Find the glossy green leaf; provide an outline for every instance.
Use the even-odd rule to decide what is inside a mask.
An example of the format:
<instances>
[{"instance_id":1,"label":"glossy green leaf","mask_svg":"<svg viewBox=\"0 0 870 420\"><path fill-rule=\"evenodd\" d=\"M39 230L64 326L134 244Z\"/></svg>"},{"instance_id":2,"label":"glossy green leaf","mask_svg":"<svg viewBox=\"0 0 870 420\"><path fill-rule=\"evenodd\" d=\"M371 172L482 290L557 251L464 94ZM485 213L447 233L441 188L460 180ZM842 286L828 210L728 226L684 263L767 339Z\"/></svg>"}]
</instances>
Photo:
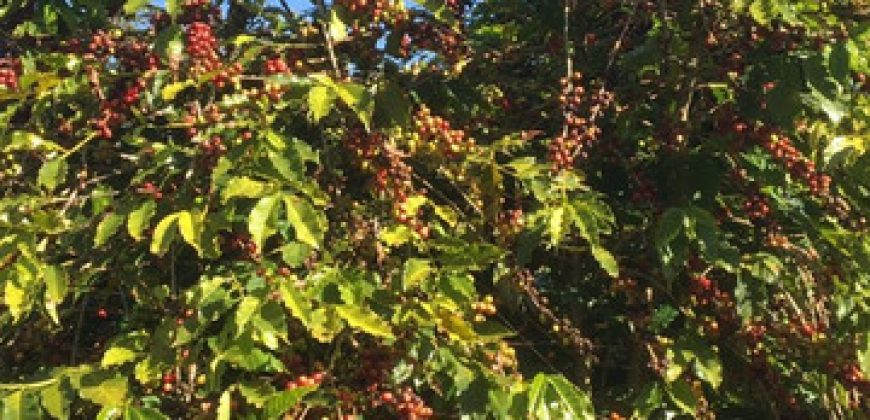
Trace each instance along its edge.
<instances>
[{"instance_id":1,"label":"glossy green leaf","mask_svg":"<svg viewBox=\"0 0 870 420\"><path fill-rule=\"evenodd\" d=\"M156 211L157 206L154 201L145 201L136 209L129 214L127 221L127 230L131 237L138 241L142 239L144 230L150 226L150 222Z\"/></svg>"},{"instance_id":2,"label":"glossy green leaf","mask_svg":"<svg viewBox=\"0 0 870 420\"><path fill-rule=\"evenodd\" d=\"M593 256L599 264L610 276L614 278L619 276L619 267L614 255L607 250L599 246L592 246L591 250Z\"/></svg>"},{"instance_id":3,"label":"glossy green leaf","mask_svg":"<svg viewBox=\"0 0 870 420\"><path fill-rule=\"evenodd\" d=\"M50 191L56 190L55 189L64 182L68 168L67 162L61 158L46 161L39 170L37 183Z\"/></svg>"},{"instance_id":4,"label":"glossy green leaf","mask_svg":"<svg viewBox=\"0 0 870 420\"><path fill-rule=\"evenodd\" d=\"M150 247L151 253L161 256L165 254L174 239L177 231L176 226L180 214L176 213L164 217L157 225L154 230Z\"/></svg>"},{"instance_id":5,"label":"glossy green leaf","mask_svg":"<svg viewBox=\"0 0 870 420\"><path fill-rule=\"evenodd\" d=\"M125 219L124 215L113 213L108 213L97 226L96 232L94 238L94 246L101 247L116 233L123 223Z\"/></svg>"},{"instance_id":6,"label":"glossy green leaf","mask_svg":"<svg viewBox=\"0 0 870 420\"><path fill-rule=\"evenodd\" d=\"M263 249L263 241L276 232L273 223L273 219L279 202L280 196L276 195L272 195L260 199L254 207L251 212L248 219L248 229L251 234L252 240L256 244L258 252Z\"/></svg>"},{"instance_id":7,"label":"glossy green leaf","mask_svg":"<svg viewBox=\"0 0 870 420\"><path fill-rule=\"evenodd\" d=\"M194 213L190 211L183 211L178 213L178 228L184 240L196 249L198 253L202 254L202 248L201 239L203 228L202 224L203 222L201 217L198 213Z\"/></svg>"},{"instance_id":8,"label":"glossy green leaf","mask_svg":"<svg viewBox=\"0 0 870 420\"><path fill-rule=\"evenodd\" d=\"M324 234L324 230L321 226L320 218L315 209L309 202L299 197L285 194L284 198L287 220L293 226L297 240L310 246L316 249L319 248L321 242Z\"/></svg>"},{"instance_id":9,"label":"glossy green leaf","mask_svg":"<svg viewBox=\"0 0 870 420\"><path fill-rule=\"evenodd\" d=\"M285 413L291 410L299 404L304 397L316 389L316 387L300 387L292 390L286 390L277 393L266 401L263 413L268 418L279 418Z\"/></svg>"},{"instance_id":10,"label":"glossy green leaf","mask_svg":"<svg viewBox=\"0 0 870 420\"><path fill-rule=\"evenodd\" d=\"M118 376L105 378L103 375L93 375L82 378L81 387L79 390L81 397L101 406L112 407L122 406L125 402L128 390L128 383L126 378Z\"/></svg>"},{"instance_id":11,"label":"glossy green leaf","mask_svg":"<svg viewBox=\"0 0 870 420\"><path fill-rule=\"evenodd\" d=\"M258 181L248 177L232 177L227 183L222 192L221 196L222 202L226 203L231 199L236 197L255 198L261 198L268 190L268 186L265 182Z\"/></svg>"},{"instance_id":12,"label":"glossy green leaf","mask_svg":"<svg viewBox=\"0 0 870 420\"><path fill-rule=\"evenodd\" d=\"M70 418L70 409L71 399L64 390L60 381L57 381L50 385L43 388L40 392L40 399L42 407L48 415L55 419L66 419Z\"/></svg>"},{"instance_id":13,"label":"glossy green leaf","mask_svg":"<svg viewBox=\"0 0 870 420\"><path fill-rule=\"evenodd\" d=\"M330 87L324 86L313 86L308 94L308 109L312 121L317 122L327 115L332 111L335 98L335 95Z\"/></svg>"},{"instance_id":14,"label":"glossy green leaf","mask_svg":"<svg viewBox=\"0 0 870 420\"><path fill-rule=\"evenodd\" d=\"M413 258L406 261L404 268L402 283L403 288L406 290L417 286L425 280L433 270L430 261L416 258Z\"/></svg>"},{"instance_id":15,"label":"glossy green leaf","mask_svg":"<svg viewBox=\"0 0 870 420\"><path fill-rule=\"evenodd\" d=\"M374 336L393 340L394 336L390 324L371 311L355 305L339 305L334 308L339 317L344 320L353 328Z\"/></svg>"}]
</instances>

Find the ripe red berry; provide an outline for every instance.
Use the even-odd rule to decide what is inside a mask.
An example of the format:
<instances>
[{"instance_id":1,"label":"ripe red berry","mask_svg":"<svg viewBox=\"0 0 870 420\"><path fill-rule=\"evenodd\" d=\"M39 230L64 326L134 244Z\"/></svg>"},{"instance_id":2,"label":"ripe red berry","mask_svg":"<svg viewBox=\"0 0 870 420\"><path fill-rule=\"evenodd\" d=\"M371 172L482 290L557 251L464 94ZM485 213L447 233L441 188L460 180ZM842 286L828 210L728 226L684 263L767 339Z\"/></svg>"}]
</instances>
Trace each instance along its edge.
<instances>
[{"instance_id":1,"label":"ripe red berry","mask_svg":"<svg viewBox=\"0 0 870 420\"><path fill-rule=\"evenodd\" d=\"M99 308L96 313L97 317L101 319L107 319L108 317L108 311L104 308Z\"/></svg>"}]
</instances>

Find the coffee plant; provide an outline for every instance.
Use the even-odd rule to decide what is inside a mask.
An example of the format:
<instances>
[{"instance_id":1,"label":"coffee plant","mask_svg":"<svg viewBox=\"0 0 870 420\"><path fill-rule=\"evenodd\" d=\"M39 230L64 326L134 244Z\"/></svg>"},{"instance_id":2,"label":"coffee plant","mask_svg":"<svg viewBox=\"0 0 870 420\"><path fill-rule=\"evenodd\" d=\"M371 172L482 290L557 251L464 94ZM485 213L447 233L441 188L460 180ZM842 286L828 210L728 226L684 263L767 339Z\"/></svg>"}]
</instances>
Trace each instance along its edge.
<instances>
[{"instance_id":1,"label":"coffee plant","mask_svg":"<svg viewBox=\"0 0 870 420\"><path fill-rule=\"evenodd\" d=\"M0 414L3 419L334 418L348 419L555 418L869 418L870 407L870 3L862 0L416 0L313 0L307 9L293 8L287 0L7 0L0 5Z\"/></svg>"}]
</instances>

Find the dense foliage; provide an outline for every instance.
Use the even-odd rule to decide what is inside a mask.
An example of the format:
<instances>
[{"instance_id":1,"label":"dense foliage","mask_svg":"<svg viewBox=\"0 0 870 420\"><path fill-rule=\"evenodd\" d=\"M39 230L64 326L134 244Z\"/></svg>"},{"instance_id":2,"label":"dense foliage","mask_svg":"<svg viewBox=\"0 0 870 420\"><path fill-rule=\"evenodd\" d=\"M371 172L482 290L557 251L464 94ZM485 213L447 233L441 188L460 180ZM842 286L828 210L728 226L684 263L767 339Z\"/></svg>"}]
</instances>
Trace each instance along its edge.
<instances>
[{"instance_id":1,"label":"dense foliage","mask_svg":"<svg viewBox=\"0 0 870 420\"><path fill-rule=\"evenodd\" d=\"M803 0L479 0L316 0L308 12L261 0L10 0L0 6L0 418L62 418L540 418L859 418L870 414L870 235L866 216L870 215L870 15L862 2Z\"/></svg>"}]
</instances>

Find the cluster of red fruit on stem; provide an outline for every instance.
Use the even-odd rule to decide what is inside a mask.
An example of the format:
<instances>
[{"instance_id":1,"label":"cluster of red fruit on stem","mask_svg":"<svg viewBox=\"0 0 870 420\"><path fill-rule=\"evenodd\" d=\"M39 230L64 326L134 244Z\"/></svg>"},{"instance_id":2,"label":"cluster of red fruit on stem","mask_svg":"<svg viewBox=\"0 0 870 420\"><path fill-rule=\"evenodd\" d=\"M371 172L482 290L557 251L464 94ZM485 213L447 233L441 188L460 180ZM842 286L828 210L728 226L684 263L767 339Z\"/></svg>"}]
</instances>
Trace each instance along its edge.
<instances>
[{"instance_id":1,"label":"cluster of red fruit on stem","mask_svg":"<svg viewBox=\"0 0 870 420\"><path fill-rule=\"evenodd\" d=\"M587 149L598 140L601 131L595 121L601 114L614 101L611 93L601 89L588 94L583 84L583 73L575 72L569 77L561 79L561 92L559 100L564 118L563 132L553 140L549 147L549 158L555 171L571 168L578 157L585 158L587 154Z\"/></svg>"},{"instance_id":2,"label":"cluster of red fruit on stem","mask_svg":"<svg viewBox=\"0 0 870 420\"><path fill-rule=\"evenodd\" d=\"M756 222L766 220L770 213L770 206L766 198L756 191L748 193L743 204L743 210L748 218Z\"/></svg>"},{"instance_id":3,"label":"cluster of red fruit on stem","mask_svg":"<svg viewBox=\"0 0 870 420\"><path fill-rule=\"evenodd\" d=\"M439 52L448 62L456 62L464 56L467 50L464 40L461 34L452 28L445 25L431 23L427 21L421 22L414 22L408 26L407 39L403 36L400 56L409 56L411 44L421 49Z\"/></svg>"},{"instance_id":4,"label":"cluster of red fruit on stem","mask_svg":"<svg viewBox=\"0 0 870 420\"><path fill-rule=\"evenodd\" d=\"M318 386L323 382L326 377L326 373L320 371L312 373L311 375L301 375L285 382L284 387L286 390L290 390L302 387Z\"/></svg>"},{"instance_id":5,"label":"cluster of red fruit on stem","mask_svg":"<svg viewBox=\"0 0 870 420\"><path fill-rule=\"evenodd\" d=\"M715 336L719 334L719 328L724 325L730 327L735 325L737 321L736 305L733 299L729 293L719 288L718 284L705 274L692 276L692 282L690 286L692 297L699 307L705 307L713 309L716 316L716 321L710 321L705 324L706 329Z\"/></svg>"},{"instance_id":6,"label":"cluster of red fruit on stem","mask_svg":"<svg viewBox=\"0 0 870 420\"><path fill-rule=\"evenodd\" d=\"M290 71L290 67L285 60L281 57L273 57L266 60L264 64L264 73L267 75L271 75L288 73Z\"/></svg>"},{"instance_id":7,"label":"cluster of red fruit on stem","mask_svg":"<svg viewBox=\"0 0 870 420\"><path fill-rule=\"evenodd\" d=\"M349 130L345 141L356 157L360 159L359 164L362 170L375 170L374 182L375 192L384 198L391 200L392 204L392 212L396 220L411 227L423 238L429 238L429 227L420 221L417 214L409 214L406 205L410 196L424 193L415 189L412 182L413 168L404 161L405 154L394 146L387 144L388 136L381 132L366 133L364 129L359 127Z\"/></svg>"},{"instance_id":8,"label":"cluster of red fruit on stem","mask_svg":"<svg viewBox=\"0 0 870 420\"><path fill-rule=\"evenodd\" d=\"M228 233L224 232L221 237L222 250L224 254L236 255L240 258L256 261L260 259L260 255L257 246L248 234L244 233Z\"/></svg>"},{"instance_id":9,"label":"cluster of red fruit on stem","mask_svg":"<svg viewBox=\"0 0 870 420\"><path fill-rule=\"evenodd\" d=\"M474 143L473 139L467 137L463 130L456 129L452 129L450 122L441 117L432 115L428 107L424 105L416 113L415 123L419 137L419 141L431 147L437 147L444 156L451 157L455 157L462 152L467 152L474 148Z\"/></svg>"},{"instance_id":10,"label":"cluster of red fruit on stem","mask_svg":"<svg viewBox=\"0 0 870 420\"><path fill-rule=\"evenodd\" d=\"M789 173L796 178L805 182L813 195L823 197L828 195L831 181L831 177L817 170L814 163L803 155L792 143L788 137L774 134L770 136L768 141L762 143L762 147L783 164Z\"/></svg>"},{"instance_id":11,"label":"cluster of red fruit on stem","mask_svg":"<svg viewBox=\"0 0 870 420\"><path fill-rule=\"evenodd\" d=\"M487 295L480 301L474 302L470 305L475 314L475 321L482 322L486 320L486 317L492 316L497 313L497 309L495 305L493 296Z\"/></svg>"},{"instance_id":12,"label":"cluster of red fruit on stem","mask_svg":"<svg viewBox=\"0 0 870 420\"><path fill-rule=\"evenodd\" d=\"M137 192L144 195L149 196L154 200L158 200L162 199L163 195L161 191L154 183L150 182L144 182L137 190Z\"/></svg>"},{"instance_id":13,"label":"cluster of red fruit on stem","mask_svg":"<svg viewBox=\"0 0 870 420\"><path fill-rule=\"evenodd\" d=\"M372 24L377 24L383 22L392 21L395 23L401 22L407 19L407 11L401 5L401 3L394 0L336 0L335 3L345 8L359 20L370 20Z\"/></svg>"},{"instance_id":14,"label":"cluster of red fruit on stem","mask_svg":"<svg viewBox=\"0 0 870 420\"><path fill-rule=\"evenodd\" d=\"M533 273L527 269L517 270L515 277L516 283L518 287L527 297L531 308L536 311L540 322L545 325L550 327L553 333L562 339L564 345L574 348L581 355L591 356L592 344L570 320L566 318L559 318L557 314L550 308L548 298L542 295L535 285L535 278Z\"/></svg>"},{"instance_id":15,"label":"cluster of red fruit on stem","mask_svg":"<svg viewBox=\"0 0 870 420\"><path fill-rule=\"evenodd\" d=\"M525 225L524 213L522 209L511 209L513 210L508 210L499 214L496 224L496 229L499 234L499 238L509 238L513 237L521 232Z\"/></svg>"},{"instance_id":16,"label":"cluster of red fruit on stem","mask_svg":"<svg viewBox=\"0 0 870 420\"><path fill-rule=\"evenodd\" d=\"M387 405L394 408L401 418L411 420L432 418L435 415L433 409L426 404L426 402L409 387L404 387L398 395L395 394L391 391L385 391L380 394L377 400L373 401L373 406Z\"/></svg>"},{"instance_id":17,"label":"cluster of red fruit on stem","mask_svg":"<svg viewBox=\"0 0 870 420\"><path fill-rule=\"evenodd\" d=\"M19 85L18 76L21 70L21 64L19 60L11 59L0 59L0 86L8 90L17 90Z\"/></svg>"},{"instance_id":18,"label":"cluster of red fruit on stem","mask_svg":"<svg viewBox=\"0 0 870 420\"><path fill-rule=\"evenodd\" d=\"M204 22L198 21L189 24L186 30L186 50L192 61L193 74L202 74L219 68L221 64L217 52L218 43L210 25Z\"/></svg>"}]
</instances>

